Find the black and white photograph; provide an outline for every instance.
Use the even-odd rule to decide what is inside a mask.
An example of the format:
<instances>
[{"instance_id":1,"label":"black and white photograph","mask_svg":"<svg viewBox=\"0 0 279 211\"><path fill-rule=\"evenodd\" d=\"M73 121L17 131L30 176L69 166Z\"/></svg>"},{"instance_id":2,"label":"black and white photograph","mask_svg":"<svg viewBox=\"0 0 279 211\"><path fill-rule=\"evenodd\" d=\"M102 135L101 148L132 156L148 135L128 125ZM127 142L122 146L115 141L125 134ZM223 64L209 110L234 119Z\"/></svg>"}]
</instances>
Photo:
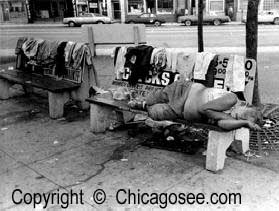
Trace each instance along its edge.
<instances>
[{"instance_id":1,"label":"black and white photograph","mask_svg":"<svg viewBox=\"0 0 279 211\"><path fill-rule=\"evenodd\" d=\"M0 0L0 210L6 211L107 210L111 211L142 210L188 210L277 211L279 206L279 0Z\"/></svg>"}]
</instances>

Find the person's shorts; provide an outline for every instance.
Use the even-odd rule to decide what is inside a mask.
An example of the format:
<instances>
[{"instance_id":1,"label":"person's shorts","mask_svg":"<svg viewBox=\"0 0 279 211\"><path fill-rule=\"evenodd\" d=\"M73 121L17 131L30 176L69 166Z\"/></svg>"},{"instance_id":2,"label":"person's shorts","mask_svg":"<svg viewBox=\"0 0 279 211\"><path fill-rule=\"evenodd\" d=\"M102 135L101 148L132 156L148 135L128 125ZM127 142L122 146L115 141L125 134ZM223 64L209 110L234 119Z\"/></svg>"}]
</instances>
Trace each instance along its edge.
<instances>
[{"instance_id":1,"label":"person's shorts","mask_svg":"<svg viewBox=\"0 0 279 211\"><path fill-rule=\"evenodd\" d=\"M156 104L148 107L148 115L154 120L173 120L178 118L178 116L173 110L170 106L170 105L163 103L159 104Z\"/></svg>"}]
</instances>

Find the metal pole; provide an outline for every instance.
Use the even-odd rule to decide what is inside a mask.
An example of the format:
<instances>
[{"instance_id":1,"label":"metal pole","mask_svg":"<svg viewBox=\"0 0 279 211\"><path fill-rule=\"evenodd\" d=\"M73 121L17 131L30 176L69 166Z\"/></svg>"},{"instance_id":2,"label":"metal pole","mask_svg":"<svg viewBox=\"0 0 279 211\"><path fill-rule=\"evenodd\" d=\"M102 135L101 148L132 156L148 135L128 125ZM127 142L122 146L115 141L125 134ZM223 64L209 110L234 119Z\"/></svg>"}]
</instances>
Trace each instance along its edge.
<instances>
[{"instance_id":1,"label":"metal pole","mask_svg":"<svg viewBox=\"0 0 279 211\"><path fill-rule=\"evenodd\" d=\"M257 57L258 37L258 12L259 0L249 0L248 3L247 13L246 30L246 57L249 58L255 59L257 62ZM258 71L256 68L255 81L253 99L252 103L257 106L261 104L260 100L258 82Z\"/></svg>"},{"instance_id":2,"label":"metal pole","mask_svg":"<svg viewBox=\"0 0 279 211\"><path fill-rule=\"evenodd\" d=\"M198 3L198 52L202 52L204 51L203 34L203 0L199 0Z\"/></svg>"}]
</instances>

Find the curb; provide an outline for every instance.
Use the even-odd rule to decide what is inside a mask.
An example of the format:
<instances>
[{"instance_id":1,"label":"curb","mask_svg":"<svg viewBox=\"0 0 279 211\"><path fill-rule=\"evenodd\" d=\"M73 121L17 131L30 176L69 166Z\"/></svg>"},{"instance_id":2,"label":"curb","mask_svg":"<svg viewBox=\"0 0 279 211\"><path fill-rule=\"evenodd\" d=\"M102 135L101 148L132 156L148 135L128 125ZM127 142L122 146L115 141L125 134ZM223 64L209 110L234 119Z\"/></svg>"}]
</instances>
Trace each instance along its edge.
<instances>
[{"instance_id":1,"label":"curb","mask_svg":"<svg viewBox=\"0 0 279 211\"><path fill-rule=\"evenodd\" d=\"M60 24L54 23L39 23L31 24L5 24L1 23L0 28L33 28L39 28L56 27L69 27L65 24L59 23ZM184 24L180 23L165 23L161 25L167 27L169 27L184 26ZM242 25L245 23L239 22L230 22L228 23L224 23L221 25L231 25L229 26L238 25ZM146 25L147 27L149 26L147 25Z\"/></svg>"},{"instance_id":2,"label":"curb","mask_svg":"<svg viewBox=\"0 0 279 211\"><path fill-rule=\"evenodd\" d=\"M0 28L28 28L26 27L31 28L44 28L53 27L51 28L56 27L65 27L68 25L60 24L48 24L42 23L44 24L2 24L1 23Z\"/></svg>"}]
</instances>

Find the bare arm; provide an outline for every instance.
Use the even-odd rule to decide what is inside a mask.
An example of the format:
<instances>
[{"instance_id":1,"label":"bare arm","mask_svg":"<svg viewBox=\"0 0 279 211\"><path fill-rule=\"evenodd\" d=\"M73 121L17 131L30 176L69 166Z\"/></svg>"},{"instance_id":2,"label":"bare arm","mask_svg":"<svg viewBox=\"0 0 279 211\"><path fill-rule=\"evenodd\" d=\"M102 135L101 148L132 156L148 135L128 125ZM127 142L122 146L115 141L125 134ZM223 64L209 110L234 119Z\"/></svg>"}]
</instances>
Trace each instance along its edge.
<instances>
[{"instance_id":1,"label":"bare arm","mask_svg":"<svg viewBox=\"0 0 279 211\"><path fill-rule=\"evenodd\" d=\"M242 120L230 119L226 119L224 120L220 120L217 122L218 126L226 130L231 130L243 127L248 127L248 123L247 120Z\"/></svg>"},{"instance_id":2,"label":"bare arm","mask_svg":"<svg viewBox=\"0 0 279 211\"><path fill-rule=\"evenodd\" d=\"M219 120L218 122L218 126L226 130L230 130L237 129L241 127L247 127L253 130L261 130L260 126L259 126L256 124L247 120L242 120L230 119L226 119L224 120Z\"/></svg>"}]
</instances>

